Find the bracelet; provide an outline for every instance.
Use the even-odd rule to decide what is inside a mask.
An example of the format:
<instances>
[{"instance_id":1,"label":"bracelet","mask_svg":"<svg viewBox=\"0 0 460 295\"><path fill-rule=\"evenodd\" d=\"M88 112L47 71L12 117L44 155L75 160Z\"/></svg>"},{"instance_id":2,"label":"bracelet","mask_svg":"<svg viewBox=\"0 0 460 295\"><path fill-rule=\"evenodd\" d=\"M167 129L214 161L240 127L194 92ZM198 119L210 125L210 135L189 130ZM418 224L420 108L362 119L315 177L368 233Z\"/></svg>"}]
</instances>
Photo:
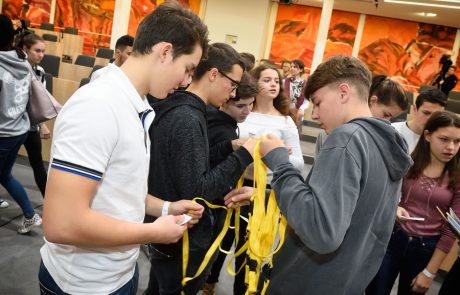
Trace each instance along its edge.
<instances>
[{"instance_id":1,"label":"bracelet","mask_svg":"<svg viewBox=\"0 0 460 295\"><path fill-rule=\"evenodd\" d=\"M431 279L434 279L436 276L436 274L433 274L430 272L425 268L426 269L423 269L422 273L427 277Z\"/></svg>"},{"instance_id":2,"label":"bracelet","mask_svg":"<svg viewBox=\"0 0 460 295\"><path fill-rule=\"evenodd\" d=\"M170 202L169 201L165 201L162 208L161 216L167 216L169 211Z\"/></svg>"}]
</instances>

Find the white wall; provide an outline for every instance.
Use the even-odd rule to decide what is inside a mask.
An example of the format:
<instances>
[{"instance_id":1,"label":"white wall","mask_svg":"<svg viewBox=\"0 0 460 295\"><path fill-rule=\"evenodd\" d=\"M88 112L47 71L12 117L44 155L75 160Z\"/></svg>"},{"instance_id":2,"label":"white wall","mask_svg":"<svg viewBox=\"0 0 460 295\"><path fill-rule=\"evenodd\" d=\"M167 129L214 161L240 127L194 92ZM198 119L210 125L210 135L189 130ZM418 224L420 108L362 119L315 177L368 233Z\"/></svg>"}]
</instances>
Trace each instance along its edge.
<instances>
[{"instance_id":1,"label":"white wall","mask_svg":"<svg viewBox=\"0 0 460 295\"><path fill-rule=\"evenodd\" d=\"M237 43L231 45L239 52L251 52L258 60L263 57L265 46L267 31L266 25L269 20L270 14L270 8L273 2L269 0L207 0L206 10L204 17L204 21L208 27L211 43L218 42L225 42L225 37L227 34L237 36Z\"/></svg>"}]
</instances>

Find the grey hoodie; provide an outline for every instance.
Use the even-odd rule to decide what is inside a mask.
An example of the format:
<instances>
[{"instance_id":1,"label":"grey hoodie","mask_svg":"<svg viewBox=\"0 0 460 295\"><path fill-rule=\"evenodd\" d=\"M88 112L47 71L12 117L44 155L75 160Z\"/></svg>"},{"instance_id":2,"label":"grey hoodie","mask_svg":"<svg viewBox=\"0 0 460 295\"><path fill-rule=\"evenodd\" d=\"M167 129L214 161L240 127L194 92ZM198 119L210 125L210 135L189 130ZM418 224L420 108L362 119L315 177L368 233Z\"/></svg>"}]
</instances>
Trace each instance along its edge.
<instances>
[{"instance_id":1,"label":"grey hoodie","mask_svg":"<svg viewBox=\"0 0 460 295\"><path fill-rule=\"evenodd\" d=\"M401 189L402 178L413 163L407 152L407 144L396 130L387 121L373 118L360 118L351 121L335 129L328 137L315 161L314 165L305 182L299 172L290 164L287 149L277 148L266 155L263 160L275 174L272 183L280 209L287 219L289 225L284 246L275 257L268 294L351 295L363 294L365 289L380 267L394 225L397 206Z\"/></svg>"},{"instance_id":2,"label":"grey hoodie","mask_svg":"<svg viewBox=\"0 0 460 295\"><path fill-rule=\"evenodd\" d=\"M29 99L30 77L30 67L26 59L20 59L15 50L11 51L1 51L0 54L0 137L9 137L21 135L29 131L30 125L29 118L26 111L26 107Z\"/></svg>"}]
</instances>

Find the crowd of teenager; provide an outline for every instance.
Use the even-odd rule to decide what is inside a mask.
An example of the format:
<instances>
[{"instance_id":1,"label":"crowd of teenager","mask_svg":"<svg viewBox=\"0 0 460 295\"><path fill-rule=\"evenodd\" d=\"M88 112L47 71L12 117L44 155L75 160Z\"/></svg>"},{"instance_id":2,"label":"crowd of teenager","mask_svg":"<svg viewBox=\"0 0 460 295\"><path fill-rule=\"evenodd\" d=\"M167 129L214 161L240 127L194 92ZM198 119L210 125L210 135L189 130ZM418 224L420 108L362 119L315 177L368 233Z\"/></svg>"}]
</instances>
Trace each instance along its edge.
<instances>
[{"instance_id":1,"label":"crowd of teenager","mask_svg":"<svg viewBox=\"0 0 460 295\"><path fill-rule=\"evenodd\" d=\"M45 43L41 37L25 31L16 39L11 20L5 15L0 15L1 38L0 51L0 182L22 209L25 218L17 232L24 234L42 223L44 238L38 275L41 294L137 294L139 275L138 265L139 245L148 244L151 265L146 295L193 294L214 294L226 255L221 252L213 255L199 276L183 284L183 276L193 277L224 224L225 212L192 200L201 198L217 206L240 208L243 221L252 215L251 199L254 193L254 149L257 143L267 169L267 191L274 190L277 203L288 225L283 246L274 257L271 272L264 274L270 282L266 294L389 294L399 275L398 294L424 294L431 286L442 263L458 238L445 223L438 211L460 213L460 117L444 110L448 98L440 89L432 88L420 92L411 110L409 121L393 123L389 121L408 110L409 103L402 87L387 76L373 75L363 62L354 57L337 55L324 62L306 78L302 60L283 63L283 72L270 63L256 65L252 54L238 52L226 43L209 44L207 27L195 14L170 0L160 5L141 22L135 37L124 36L117 42L114 62L93 73L90 83L77 90L65 104L54 124L49 173L45 170L41 156L41 139L51 138L46 124L31 126L26 109L32 74L45 83L44 71L39 65L45 51ZM24 143L37 185L44 198L43 217L35 212L23 187L11 173L19 148ZM315 162L306 179L302 176L304 164L299 135L307 108L322 130L317 139ZM439 294L460 294L460 263L457 259ZM238 237L230 230L221 244L222 249L240 248L251 229L242 221ZM245 256L241 255L235 261L234 270L244 269L236 275L232 293L246 295ZM183 269L183 236L186 230L189 235L188 267ZM243 186L236 185L245 172ZM9 205L2 199L0 207Z\"/></svg>"}]
</instances>

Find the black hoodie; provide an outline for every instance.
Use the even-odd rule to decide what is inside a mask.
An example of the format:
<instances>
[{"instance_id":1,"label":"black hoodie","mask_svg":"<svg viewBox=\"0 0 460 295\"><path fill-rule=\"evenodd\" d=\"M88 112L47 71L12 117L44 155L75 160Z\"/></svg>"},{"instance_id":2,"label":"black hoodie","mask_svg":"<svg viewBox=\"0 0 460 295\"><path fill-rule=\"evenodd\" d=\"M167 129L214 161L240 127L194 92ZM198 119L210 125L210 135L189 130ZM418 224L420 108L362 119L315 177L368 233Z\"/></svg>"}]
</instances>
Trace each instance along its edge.
<instances>
[{"instance_id":1,"label":"black hoodie","mask_svg":"<svg viewBox=\"0 0 460 295\"><path fill-rule=\"evenodd\" d=\"M209 148L206 118L206 106L200 98L192 93L185 91L178 91L166 99L154 105L156 115L149 131L151 142L151 158L148 185L149 193L164 200L171 201L201 197L210 201L219 198L223 198L228 191L234 187L244 170L252 161L252 157L246 149L241 148L231 154L215 168L211 169L209 158ZM214 221L207 209L201 221L190 230L190 244L191 252L194 248L203 250L208 248L213 239ZM169 245L156 245L163 253L176 254L180 247L180 243Z\"/></svg>"},{"instance_id":2,"label":"black hoodie","mask_svg":"<svg viewBox=\"0 0 460 295\"><path fill-rule=\"evenodd\" d=\"M210 159L211 167L213 168L228 157L233 151L233 149L231 141L239 137L237 132L238 126L236 120L224 112L212 106L207 106L206 110L207 116L208 134L210 149Z\"/></svg>"}]
</instances>

